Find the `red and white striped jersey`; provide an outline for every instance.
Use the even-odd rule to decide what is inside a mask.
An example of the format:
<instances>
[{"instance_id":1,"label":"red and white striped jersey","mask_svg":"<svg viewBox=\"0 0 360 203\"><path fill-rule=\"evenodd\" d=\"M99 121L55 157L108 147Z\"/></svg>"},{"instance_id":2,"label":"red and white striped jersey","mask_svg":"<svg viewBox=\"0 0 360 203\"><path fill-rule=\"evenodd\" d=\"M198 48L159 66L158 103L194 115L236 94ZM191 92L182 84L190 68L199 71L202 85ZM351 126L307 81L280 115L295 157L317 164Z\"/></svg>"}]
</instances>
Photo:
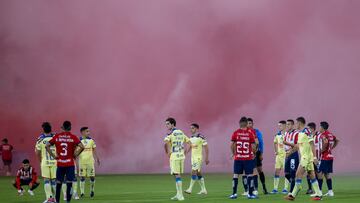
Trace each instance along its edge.
<instances>
[{"instance_id":1,"label":"red and white striped jersey","mask_svg":"<svg viewBox=\"0 0 360 203\"><path fill-rule=\"evenodd\" d=\"M321 133L319 132L315 132L315 135L313 136L315 148L316 154L316 158L319 160L321 160L321 156L322 144Z\"/></svg>"},{"instance_id":2,"label":"red and white striped jersey","mask_svg":"<svg viewBox=\"0 0 360 203\"><path fill-rule=\"evenodd\" d=\"M298 132L296 130L292 130L290 131L285 133L284 141L285 141L291 144L297 144L298 136ZM285 150L288 151L293 147L286 145L285 146Z\"/></svg>"}]
</instances>

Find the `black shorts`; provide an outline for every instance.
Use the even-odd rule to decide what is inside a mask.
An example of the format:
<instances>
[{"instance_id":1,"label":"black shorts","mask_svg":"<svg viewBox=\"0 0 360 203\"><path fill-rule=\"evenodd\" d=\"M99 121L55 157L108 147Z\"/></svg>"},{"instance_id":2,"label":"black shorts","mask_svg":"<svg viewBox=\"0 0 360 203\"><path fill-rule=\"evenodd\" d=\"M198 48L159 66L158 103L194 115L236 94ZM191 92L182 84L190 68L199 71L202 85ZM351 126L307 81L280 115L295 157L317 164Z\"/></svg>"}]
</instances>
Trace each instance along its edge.
<instances>
[{"instance_id":1,"label":"black shorts","mask_svg":"<svg viewBox=\"0 0 360 203\"><path fill-rule=\"evenodd\" d=\"M56 178L56 180L60 182L64 182L65 178L66 175L66 181L72 182L75 181L75 166L71 166L69 167L57 167Z\"/></svg>"},{"instance_id":2,"label":"black shorts","mask_svg":"<svg viewBox=\"0 0 360 203\"><path fill-rule=\"evenodd\" d=\"M12 160L3 160L3 162L4 166L8 166L12 164Z\"/></svg>"},{"instance_id":3,"label":"black shorts","mask_svg":"<svg viewBox=\"0 0 360 203\"><path fill-rule=\"evenodd\" d=\"M256 167L261 167L262 165L262 159L261 161L260 157L262 153L259 151L257 151L256 154L255 161Z\"/></svg>"},{"instance_id":4,"label":"black shorts","mask_svg":"<svg viewBox=\"0 0 360 203\"><path fill-rule=\"evenodd\" d=\"M243 174L245 171L245 175L249 175L253 174L254 168L255 168L255 164L254 160L235 160L234 163L234 174Z\"/></svg>"},{"instance_id":5,"label":"black shorts","mask_svg":"<svg viewBox=\"0 0 360 203\"><path fill-rule=\"evenodd\" d=\"M294 176L296 173L299 163L299 156L298 152L296 152L292 154L287 158L286 157L285 164L285 174L289 174Z\"/></svg>"},{"instance_id":6,"label":"black shorts","mask_svg":"<svg viewBox=\"0 0 360 203\"><path fill-rule=\"evenodd\" d=\"M320 172L326 174L333 173L333 160L321 160L319 170Z\"/></svg>"}]
</instances>

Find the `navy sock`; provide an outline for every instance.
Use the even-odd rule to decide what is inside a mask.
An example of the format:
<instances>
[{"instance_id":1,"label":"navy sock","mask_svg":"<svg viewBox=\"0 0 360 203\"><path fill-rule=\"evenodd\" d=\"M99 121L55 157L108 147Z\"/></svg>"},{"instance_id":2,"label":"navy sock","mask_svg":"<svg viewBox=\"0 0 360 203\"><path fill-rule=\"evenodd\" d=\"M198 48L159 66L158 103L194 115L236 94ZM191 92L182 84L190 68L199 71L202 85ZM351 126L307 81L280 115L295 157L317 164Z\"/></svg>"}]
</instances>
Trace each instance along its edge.
<instances>
[{"instance_id":1,"label":"navy sock","mask_svg":"<svg viewBox=\"0 0 360 203\"><path fill-rule=\"evenodd\" d=\"M254 185L255 190L258 190L258 175L254 175L253 177Z\"/></svg>"},{"instance_id":2,"label":"navy sock","mask_svg":"<svg viewBox=\"0 0 360 203\"><path fill-rule=\"evenodd\" d=\"M248 185L247 176L242 176L242 181L245 193L246 192L248 191Z\"/></svg>"},{"instance_id":3,"label":"navy sock","mask_svg":"<svg viewBox=\"0 0 360 203\"><path fill-rule=\"evenodd\" d=\"M31 191L35 190L40 184L38 183L34 183L36 184L33 184L32 188L30 188Z\"/></svg>"},{"instance_id":4,"label":"navy sock","mask_svg":"<svg viewBox=\"0 0 360 203\"><path fill-rule=\"evenodd\" d=\"M71 192L72 188L72 183L68 183L66 184L67 186L66 193L67 197L67 201L70 202L72 197L72 190Z\"/></svg>"},{"instance_id":5,"label":"navy sock","mask_svg":"<svg viewBox=\"0 0 360 203\"><path fill-rule=\"evenodd\" d=\"M319 189L322 190L323 180L324 179L318 179Z\"/></svg>"},{"instance_id":6,"label":"navy sock","mask_svg":"<svg viewBox=\"0 0 360 203\"><path fill-rule=\"evenodd\" d=\"M310 178L311 177L307 176L308 190L311 190L312 188Z\"/></svg>"},{"instance_id":7,"label":"navy sock","mask_svg":"<svg viewBox=\"0 0 360 203\"><path fill-rule=\"evenodd\" d=\"M328 190L332 190L333 189L332 186L332 179L330 178L326 180L328 188Z\"/></svg>"},{"instance_id":8,"label":"navy sock","mask_svg":"<svg viewBox=\"0 0 360 203\"><path fill-rule=\"evenodd\" d=\"M197 176L198 180L201 180L203 176Z\"/></svg>"},{"instance_id":9,"label":"navy sock","mask_svg":"<svg viewBox=\"0 0 360 203\"><path fill-rule=\"evenodd\" d=\"M60 197L62 185L62 183L57 183L56 186L56 197L55 195L56 199L56 202L60 202Z\"/></svg>"},{"instance_id":10,"label":"navy sock","mask_svg":"<svg viewBox=\"0 0 360 203\"><path fill-rule=\"evenodd\" d=\"M233 194L237 194L238 180L238 178L233 178Z\"/></svg>"},{"instance_id":11,"label":"navy sock","mask_svg":"<svg viewBox=\"0 0 360 203\"><path fill-rule=\"evenodd\" d=\"M295 186L295 178L292 178L291 176L290 181L290 192L292 192Z\"/></svg>"},{"instance_id":12,"label":"navy sock","mask_svg":"<svg viewBox=\"0 0 360 203\"><path fill-rule=\"evenodd\" d=\"M253 176L249 176L247 177L248 187L249 195L253 195L254 187L254 177Z\"/></svg>"}]
</instances>

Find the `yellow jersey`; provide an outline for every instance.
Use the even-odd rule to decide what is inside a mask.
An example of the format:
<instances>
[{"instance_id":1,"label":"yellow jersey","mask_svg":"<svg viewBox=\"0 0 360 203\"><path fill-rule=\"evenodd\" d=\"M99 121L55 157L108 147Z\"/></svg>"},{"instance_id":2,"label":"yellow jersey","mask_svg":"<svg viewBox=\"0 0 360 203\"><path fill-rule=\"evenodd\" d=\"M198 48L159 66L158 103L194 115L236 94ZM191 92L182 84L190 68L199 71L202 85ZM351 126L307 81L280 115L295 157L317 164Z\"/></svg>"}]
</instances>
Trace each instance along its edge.
<instances>
[{"instance_id":1,"label":"yellow jersey","mask_svg":"<svg viewBox=\"0 0 360 203\"><path fill-rule=\"evenodd\" d=\"M274 142L275 145L276 143L278 151L278 156L285 156L286 154L284 142L284 135L286 135L280 132L279 133L275 135Z\"/></svg>"},{"instance_id":2,"label":"yellow jersey","mask_svg":"<svg viewBox=\"0 0 360 203\"><path fill-rule=\"evenodd\" d=\"M299 150L301 158L302 159L313 160L314 154L313 156L312 148L310 143L313 142L313 138L302 132L301 131L298 135L298 140Z\"/></svg>"},{"instance_id":3,"label":"yellow jersey","mask_svg":"<svg viewBox=\"0 0 360 203\"><path fill-rule=\"evenodd\" d=\"M51 134L41 134L36 143L36 147L35 145L36 150L41 152L41 166L48 166L48 167L52 166L56 166L57 164L56 160L52 157L50 155L46 150L46 145L50 139L51 140L53 138L54 134L50 133ZM50 148L53 153L56 154L56 150L55 146L51 146Z\"/></svg>"},{"instance_id":4,"label":"yellow jersey","mask_svg":"<svg viewBox=\"0 0 360 203\"><path fill-rule=\"evenodd\" d=\"M198 135L193 135L190 139L191 145L192 159L202 158L203 154L202 152L203 150L203 146L205 146L207 145L207 141L206 141L205 137L200 134L196 134Z\"/></svg>"},{"instance_id":5,"label":"yellow jersey","mask_svg":"<svg viewBox=\"0 0 360 203\"><path fill-rule=\"evenodd\" d=\"M186 143L190 141L189 139L182 131L175 128L166 136L164 140L165 142L169 142L170 144L171 149L170 150L171 155L170 158L172 160L181 160L185 159L184 143Z\"/></svg>"},{"instance_id":6,"label":"yellow jersey","mask_svg":"<svg viewBox=\"0 0 360 203\"><path fill-rule=\"evenodd\" d=\"M80 165L85 164L93 165L94 163L94 158L93 154L95 147L96 149L96 144L94 140L92 138L88 137L81 137L80 140L81 142L84 146L84 150L79 156L79 163Z\"/></svg>"}]
</instances>

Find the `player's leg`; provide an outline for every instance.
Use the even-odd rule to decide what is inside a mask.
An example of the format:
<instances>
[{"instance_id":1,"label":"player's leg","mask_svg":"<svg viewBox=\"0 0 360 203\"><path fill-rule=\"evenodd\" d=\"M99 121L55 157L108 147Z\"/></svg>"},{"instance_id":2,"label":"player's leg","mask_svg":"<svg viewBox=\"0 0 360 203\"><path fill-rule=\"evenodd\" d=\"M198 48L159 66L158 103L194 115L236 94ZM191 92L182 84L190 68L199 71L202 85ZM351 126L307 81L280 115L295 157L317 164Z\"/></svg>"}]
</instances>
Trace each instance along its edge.
<instances>
[{"instance_id":1,"label":"player's leg","mask_svg":"<svg viewBox=\"0 0 360 203\"><path fill-rule=\"evenodd\" d=\"M332 196L330 197L334 196L333 189L331 174L332 172L333 174L333 160L326 160L324 164L324 167L322 171L323 172L325 176L328 189L328 192L324 195L328 196Z\"/></svg>"},{"instance_id":2,"label":"player's leg","mask_svg":"<svg viewBox=\"0 0 360 203\"><path fill-rule=\"evenodd\" d=\"M94 197L95 189L95 166L93 165L89 167L88 166L88 170L87 173L89 177L90 175L90 197L92 198Z\"/></svg>"},{"instance_id":3,"label":"player's leg","mask_svg":"<svg viewBox=\"0 0 360 203\"><path fill-rule=\"evenodd\" d=\"M262 164L262 155L260 151L258 151L257 154L257 161L256 166L259 177L262 184L264 194L269 194L266 187L266 182L265 175L263 171Z\"/></svg>"},{"instance_id":4,"label":"player's leg","mask_svg":"<svg viewBox=\"0 0 360 203\"><path fill-rule=\"evenodd\" d=\"M80 195L81 193L80 197L84 197L85 193L85 183L87 174L85 173L87 172L86 167L84 164L79 164L79 168L80 184Z\"/></svg>"},{"instance_id":5,"label":"player's leg","mask_svg":"<svg viewBox=\"0 0 360 203\"><path fill-rule=\"evenodd\" d=\"M312 185L310 176L308 174L307 176L307 180L308 188L306 194L313 194L313 191L311 185Z\"/></svg>"},{"instance_id":6,"label":"player's leg","mask_svg":"<svg viewBox=\"0 0 360 203\"><path fill-rule=\"evenodd\" d=\"M56 192L55 196L56 202L60 202L60 197L63 181L64 183L65 173L66 172L64 168L64 167L57 167L56 176Z\"/></svg>"},{"instance_id":7,"label":"player's leg","mask_svg":"<svg viewBox=\"0 0 360 203\"><path fill-rule=\"evenodd\" d=\"M294 187L294 188L290 194L289 192L289 195L285 197L285 199L290 200L294 200L299 191L303 188L301 187L302 181L302 177L306 171L305 172L305 168L300 165L299 165L296 172L296 183Z\"/></svg>"},{"instance_id":8,"label":"player's leg","mask_svg":"<svg viewBox=\"0 0 360 203\"><path fill-rule=\"evenodd\" d=\"M72 189L73 183L76 177L75 174L75 167L73 166L69 167L65 167L66 175L67 179L66 184L67 188L66 189L66 197L68 202L70 202L72 197Z\"/></svg>"},{"instance_id":9,"label":"player's leg","mask_svg":"<svg viewBox=\"0 0 360 203\"><path fill-rule=\"evenodd\" d=\"M247 176L248 190L248 197L249 199L253 199L257 198L257 195L254 194L255 188L254 180L254 176L253 175L256 167L256 163L255 160L247 160L249 161L244 161L244 167L245 175Z\"/></svg>"},{"instance_id":10,"label":"player's leg","mask_svg":"<svg viewBox=\"0 0 360 203\"><path fill-rule=\"evenodd\" d=\"M280 169L277 165L275 168L274 180L273 183L274 181L273 191L270 193L275 194L279 193L278 192L278 189L280 178L281 167Z\"/></svg>"},{"instance_id":11,"label":"player's leg","mask_svg":"<svg viewBox=\"0 0 360 203\"><path fill-rule=\"evenodd\" d=\"M184 160L175 160L171 161L171 166L172 174L174 175L175 179L176 186L177 192L176 196L171 199L176 200L184 200L182 189L182 182L181 175L183 172L184 164Z\"/></svg>"},{"instance_id":12,"label":"player's leg","mask_svg":"<svg viewBox=\"0 0 360 203\"><path fill-rule=\"evenodd\" d=\"M43 178L44 184L44 190L46 197L46 199L48 199L52 197L53 197L52 189L51 184L50 178L51 174L50 167L48 166L41 166L41 174Z\"/></svg>"},{"instance_id":13,"label":"player's leg","mask_svg":"<svg viewBox=\"0 0 360 203\"><path fill-rule=\"evenodd\" d=\"M318 182L316 176L313 163L311 163L311 165L310 163L306 169L308 172L308 176L310 179L312 189L313 187L314 193L314 197L315 199L313 200L321 200L322 194L321 190L320 190Z\"/></svg>"},{"instance_id":14,"label":"player's leg","mask_svg":"<svg viewBox=\"0 0 360 203\"><path fill-rule=\"evenodd\" d=\"M232 187L232 193L229 198L232 199L236 199L237 197L238 181L240 173L241 174L243 174L243 169L241 163L242 162L238 160L234 160L233 170Z\"/></svg>"},{"instance_id":15,"label":"player's leg","mask_svg":"<svg viewBox=\"0 0 360 203\"><path fill-rule=\"evenodd\" d=\"M205 184L205 180L202 174L200 168L197 173L198 179L200 185L201 191L197 194L207 194L207 190Z\"/></svg>"},{"instance_id":16,"label":"player's leg","mask_svg":"<svg viewBox=\"0 0 360 203\"><path fill-rule=\"evenodd\" d=\"M296 184L296 178L297 170L299 166L299 156L300 155L296 154L290 159L290 192L292 192Z\"/></svg>"},{"instance_id":17,"label":"player's leg","mask_svg":"<svg viewBox=\"0 0 360 203\"><path fill-rule=\"evenodd\" d=\"M190 194L192 193L192 190L194 185L198 178L197 175L197 170L195 170L194 163L192 163L192 168L191 177L190 184L187 190L185 190L185 193Z\"/></svg>"},{"instance_id":18,"label":"player's leg","mask_svg":"<svg viewBox=\"0 0 360 203\"><path fill-rule=\"evenodd\" d=\"M36 182L29 184L29 188L28 193L32 196L34 196L34 192L33 192L40 184L39 180L36 180Z\"/></svg>"}]
</instances>

